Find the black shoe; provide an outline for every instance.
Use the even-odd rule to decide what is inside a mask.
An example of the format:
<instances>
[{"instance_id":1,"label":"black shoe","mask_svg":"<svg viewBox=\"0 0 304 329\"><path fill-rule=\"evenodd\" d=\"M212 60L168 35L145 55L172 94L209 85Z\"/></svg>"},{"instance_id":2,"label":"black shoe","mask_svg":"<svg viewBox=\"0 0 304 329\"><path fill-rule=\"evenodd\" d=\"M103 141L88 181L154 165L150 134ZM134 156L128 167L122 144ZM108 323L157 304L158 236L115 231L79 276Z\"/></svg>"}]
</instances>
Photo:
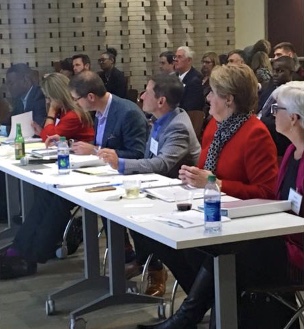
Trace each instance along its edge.
<instances>
[{"instance_id":1,"label":"black shoe","mask_svg":"<svg viewBox=\"0 0 304 329\"><path fill-rule=\"evenodd\" d=\"M31 262L29 262L24 259L20 257L9 257L1 255L0 258L0 280L11 279L35 274L37 271L37 263Z\"/></svg>"},{"instance_id":2,"label":"black shoe","mask_svg":"<svg viewBox=\"0 0 304 329\"><path fill-rule=\"evenodd\" d=\"M163 322L149 325L139 325L138 324L137 329L178 329L182 327L174 327L166 321ZM195 325L186 325L188 326L182 328L186 329L197 329L197 326Z\"/></svg>"}]
</instances>

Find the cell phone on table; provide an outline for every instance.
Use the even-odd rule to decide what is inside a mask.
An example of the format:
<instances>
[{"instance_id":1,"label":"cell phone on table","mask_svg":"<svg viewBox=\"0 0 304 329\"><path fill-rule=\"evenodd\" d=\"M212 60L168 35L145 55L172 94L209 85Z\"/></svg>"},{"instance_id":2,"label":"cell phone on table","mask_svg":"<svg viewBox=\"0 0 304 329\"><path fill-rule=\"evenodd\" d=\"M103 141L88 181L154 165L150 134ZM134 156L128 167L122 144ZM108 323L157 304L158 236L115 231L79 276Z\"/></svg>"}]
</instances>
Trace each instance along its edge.
<instances>
[{"instance_id":1,"label":"cell phone on table","mask_svg":"<svg viewBox=\"0 0 304 329\"><path fill-rule=\"evenodd\" d=\"M93 186L95 187L86 188L85 191L88 192L96 192L109 191L116 190L116 187L110 186Z\"/></svg>"}]
</instances>

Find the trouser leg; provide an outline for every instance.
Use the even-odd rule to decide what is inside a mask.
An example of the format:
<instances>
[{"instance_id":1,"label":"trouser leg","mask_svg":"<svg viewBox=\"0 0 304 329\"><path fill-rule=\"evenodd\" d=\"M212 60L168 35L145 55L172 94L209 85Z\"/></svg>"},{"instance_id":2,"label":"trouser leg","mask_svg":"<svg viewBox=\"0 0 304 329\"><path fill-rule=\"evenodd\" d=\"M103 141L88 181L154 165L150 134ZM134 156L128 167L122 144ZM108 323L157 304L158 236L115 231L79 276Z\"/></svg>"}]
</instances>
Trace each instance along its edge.
<instances>
[{"instance_id":1,"label":"trouser leg","mask_svg":"<svg viewBox=\"0 0 304 329\"><path fill-rule=\"evenodd\" d=\"M70 212L74 205L74 204L50 192L36 188L35 191L35 202L24 222L17 233L13 244L23 257L27 260L33 262L39 262L43 263L54 256L58 242L62 239L63 233L70 217Z\"/></svg>"}]
</instances>

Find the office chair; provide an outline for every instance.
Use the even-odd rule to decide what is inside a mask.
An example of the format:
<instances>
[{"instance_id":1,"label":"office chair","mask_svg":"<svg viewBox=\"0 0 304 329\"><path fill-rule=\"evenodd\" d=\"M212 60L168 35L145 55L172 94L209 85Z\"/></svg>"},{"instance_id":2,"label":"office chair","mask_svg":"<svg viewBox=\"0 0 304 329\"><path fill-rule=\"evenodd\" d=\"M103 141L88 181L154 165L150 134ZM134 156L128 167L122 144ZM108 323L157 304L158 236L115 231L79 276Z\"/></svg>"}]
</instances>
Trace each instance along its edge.
<instances>
[{"instance_id":1,"label":"office chair","mask_svg":"<svg viewBox=\"0 0 304 329\"><path fill-rule=\"evenodd\" d=\"M299 320L302 325L304 325L304 300L301 292L304 292L304 272L291 264L290 264L288 269L292 283L291 284L271 286L255 287L247 289L245 293L253 294L265 294L271 297L279 302L283 305L292 310L294 314L282 329L289 329L294 324L296 320ZM284 294L294 294L296 298L296 303L292 303L284 297Z\"/></svg>"}]
</instances>

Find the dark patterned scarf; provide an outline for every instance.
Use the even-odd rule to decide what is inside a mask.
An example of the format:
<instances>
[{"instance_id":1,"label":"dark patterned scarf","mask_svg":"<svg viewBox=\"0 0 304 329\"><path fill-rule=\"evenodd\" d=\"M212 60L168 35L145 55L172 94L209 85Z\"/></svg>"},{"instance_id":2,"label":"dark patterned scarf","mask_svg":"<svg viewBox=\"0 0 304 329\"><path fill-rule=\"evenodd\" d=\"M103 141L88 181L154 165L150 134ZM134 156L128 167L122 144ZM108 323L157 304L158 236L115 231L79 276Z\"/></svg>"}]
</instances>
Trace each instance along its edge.
<instances>
[{"instance_id":1,"label":"dark patterned scarf","mask_svg":"<svg viewBox=\"0 0 304 329\"><path fill-rule=\"evenodd\" d=\"M218 128L214 134L214 138L209 148L207 155L206 161L204 167L205 170L208 170L215 174L216 174L216 168L218 160L220 153L224 146L238 130L249 118L252 114L234 113L227 119L220 123L218 121L217 124Z\"/></svg>"}]
</instances>

